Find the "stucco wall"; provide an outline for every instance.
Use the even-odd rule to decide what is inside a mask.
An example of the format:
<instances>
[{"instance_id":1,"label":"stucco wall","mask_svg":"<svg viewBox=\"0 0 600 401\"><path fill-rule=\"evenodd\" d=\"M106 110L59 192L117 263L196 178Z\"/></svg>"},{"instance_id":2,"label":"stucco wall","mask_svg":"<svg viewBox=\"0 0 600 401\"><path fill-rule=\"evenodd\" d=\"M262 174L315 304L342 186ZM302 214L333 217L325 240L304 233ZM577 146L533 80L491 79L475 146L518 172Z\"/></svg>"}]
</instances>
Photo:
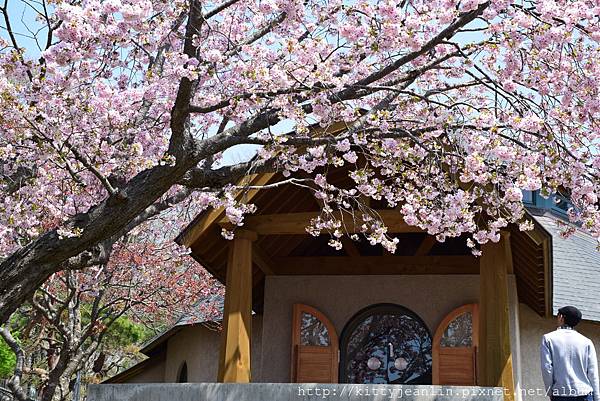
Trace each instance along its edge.
<instances>
[{"instance_id":1,"label":"stucco wall","mask_svg":"<svg viewBox=\"0 0 600 401\"><path fill-rule=\"evenodd\" d=\"M522 385L523 391L529 391L522 399L529 401L545 401L549 400L540 393L543 389L543 382L541 377L539 349L542 335L556 329L556 322L555 318L543 318L538 315L526 305L520 303L519 311L521 334L521 361L523 373L523 380ZM594 342L596 349L600 351L600 325L587 322L583 322L576 327L579 332L588 337Z\"/></svg>"},{"instance_id":2,"label":"stucco wall","mask_svg":"<svg viewBox=\"0 0 600 401\"><path fill-rule=\"evenodd\" d=\"M264 314L253 318L252 371L254 382L290 382L291 317L293 303L304 303L315 307L328 316L339 334L354 314L368 306L380 303L395 303L411 309L422 318L432 334L446 314L460 305L479 301L479 277L475 275L413 275L409 276L269 276L266 281ZM167 341L167 358L164 365L164 382L175 382L182 363L187 362L189 382L216 382L220 344L220 333L199 325L184 328ZM524 341L518 323L529 318L518 316L521 312L517 302L514 275L509 277L510 323L516 386L527 387L530 383L521 379L521 375L530 376L529 367L521 366L521 356L524 351L518 340Z\"/></svg>"},{"instance_id":3,"label":"stucco wall","mask_svg":"<svg viewBox=\"0 0 600 401\"><path fill-rule=\"evenodd\" d=\"M331 320L339 335L345 325L355 313L368 306L380 303L394 303L407 307L419 315L424 321L432 334L446 314L460 305L478 301L479 293L479 275L409 275L405 276L268 276L266 281L263 326L262 360L260 382L290 382L291 327L292 309L293 303L303 303L317 308Z\"/></svg>"},{"instance_id":4,"label":"stucco wall","mask_svg":"<svg viewBox=\"0 0 600 401\"><path fill-rule=\"evenodd\" d=\"M151 363L138 373L126 379L124 383L129 383L133 384L138 383L159 383L164 382L165 378L165 371L166 361L167 360L163 359L156 362Z\"/></svg>"},{"instance_id":5,"label":"stucco wall","mask_svg":"<svg viewBox=\"0 0 600 401\"><path fill-rule=\"evenodd\" d=\"M194 383L211 382L216 382L218 369L218 360L221 341L219 332L208 328L202 325L196 325L184 328L168 340L167 349L167 356L165 370L165 382L176 382L178 373L185 360L187 364L188 376L188 382ZM254 376L260 375L260 356L262 325L262 317L255 315L252 322L252 350L251 368Z\"/></svg>"}]
</instances>

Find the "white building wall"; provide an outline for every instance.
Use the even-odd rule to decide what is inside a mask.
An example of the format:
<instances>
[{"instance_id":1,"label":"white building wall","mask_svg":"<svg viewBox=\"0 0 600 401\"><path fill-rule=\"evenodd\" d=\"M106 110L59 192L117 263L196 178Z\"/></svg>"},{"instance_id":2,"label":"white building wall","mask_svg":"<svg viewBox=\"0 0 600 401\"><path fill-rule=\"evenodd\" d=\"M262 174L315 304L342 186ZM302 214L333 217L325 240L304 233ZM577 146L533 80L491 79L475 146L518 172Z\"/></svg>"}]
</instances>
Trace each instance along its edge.
<instances>
[{"instance_id":1,"label":"white building wall","mask_svg":"<svg viewBox=\"0 0 600 401\"><path fill-rule=\"evenodd\" d=\"M221 332L201 325L195 325L184 328L168 339L165 369L165 382L170 383L176 382L178 374L183 363L187 362L188 382L194 383L211 382L217 381L219 355L221 343ZM254 315L252 321L251 366L254 382L260 375L260 355L262 327L262 316Z\"/></svg>"}]
</instances>

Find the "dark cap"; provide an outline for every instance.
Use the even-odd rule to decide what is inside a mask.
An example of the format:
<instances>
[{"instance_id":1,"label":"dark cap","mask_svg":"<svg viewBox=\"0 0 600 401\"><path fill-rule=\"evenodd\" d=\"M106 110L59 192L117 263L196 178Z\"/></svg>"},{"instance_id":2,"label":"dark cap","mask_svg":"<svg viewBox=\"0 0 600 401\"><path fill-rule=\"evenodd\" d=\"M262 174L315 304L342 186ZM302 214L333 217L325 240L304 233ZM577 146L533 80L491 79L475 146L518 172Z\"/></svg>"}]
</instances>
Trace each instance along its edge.
<instances>
[{"instance_id":1,"label":"dark cap","mask_svg":"<svg viewBox=\"0 0 600 401\"><path fill-rule=\"evenodd\" d=\"M577 308L573 306L564 306L558 310L558 314L564 317L565 324L571 327L575 327L582 319L582 315L581 311Z\"/></svg>"}]
</instances>

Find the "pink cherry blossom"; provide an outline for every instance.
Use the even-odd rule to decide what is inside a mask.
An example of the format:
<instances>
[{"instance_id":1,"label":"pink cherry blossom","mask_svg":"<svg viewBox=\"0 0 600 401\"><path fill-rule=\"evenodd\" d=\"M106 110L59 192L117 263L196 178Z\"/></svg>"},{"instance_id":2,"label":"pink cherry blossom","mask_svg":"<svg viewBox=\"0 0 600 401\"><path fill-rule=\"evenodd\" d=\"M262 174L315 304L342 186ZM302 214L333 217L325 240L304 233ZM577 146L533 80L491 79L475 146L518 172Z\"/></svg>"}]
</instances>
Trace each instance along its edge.
<instances>
[{"instance_id":1,"label":"pink cherry blossom","mask_svg":"<svg viewBox=\"0 0 600 401\"><path fill-rule=\"evenodd\" d=\"M395 0L350 2L328 1L241 0L236 2L89 0L80 2L59 2L30 27L30 32L51 32L50 40L38 36L41 52L23 48L4 35L0 43L0 177L0 256L9 263L24 262L17 252L51 235L64 254L48 268L48 274L60 270L65 261L94 246L142 227L160 236L159 226L141 224L146 219L164 218L176 232L201 210L222 207L234 225L243 225L245 215L262 212L236 195L244 188L238 183L244 172L281 171L289 185L299 185L317 197L323 209L307 230L312 234L330 233L337 247L341 228L338 211L371 218L361 237L392 250L397 242L365 204L365 196L392 206L405 221L443 239L467 235L476 254L480 243L497 239L499 231L511 225L527 229L521 191L539 191L548 197L561 191L573 206L569 219L600 238L600 124L600 86L598 5L589 1L535 0L527 8L507 0L416 0L407 5ZM350 187L333 185L327 174L336 169L347 169ZM257 153L249 163L229 156L242 146ZM115 212L97 220L95 213L104 207ZM49 255L27 264L29 274Z\"/></svg>"}]
</instances>

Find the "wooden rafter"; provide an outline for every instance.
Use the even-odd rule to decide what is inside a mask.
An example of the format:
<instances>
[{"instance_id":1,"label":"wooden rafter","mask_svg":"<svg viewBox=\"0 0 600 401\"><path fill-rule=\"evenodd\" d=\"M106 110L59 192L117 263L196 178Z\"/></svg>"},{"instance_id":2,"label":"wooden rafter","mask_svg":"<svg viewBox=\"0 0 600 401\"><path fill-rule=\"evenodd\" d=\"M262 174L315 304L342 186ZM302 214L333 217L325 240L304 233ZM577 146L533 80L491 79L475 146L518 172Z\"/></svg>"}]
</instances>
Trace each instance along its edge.
<instances>
[{"instance_id":1,"label":"wooden rafter","mask_svg":"<svg viewBox=\"0 0 600 401\"><path fill-rule=\"evenodd\" d=\"M306 240L307 236L303 235L292 235L288 236L264 237L262 238L275 238L277 242L274 247L271 247L271 255L276 256L287 256L299 246Z\"/></svg>"}]
</instances>

